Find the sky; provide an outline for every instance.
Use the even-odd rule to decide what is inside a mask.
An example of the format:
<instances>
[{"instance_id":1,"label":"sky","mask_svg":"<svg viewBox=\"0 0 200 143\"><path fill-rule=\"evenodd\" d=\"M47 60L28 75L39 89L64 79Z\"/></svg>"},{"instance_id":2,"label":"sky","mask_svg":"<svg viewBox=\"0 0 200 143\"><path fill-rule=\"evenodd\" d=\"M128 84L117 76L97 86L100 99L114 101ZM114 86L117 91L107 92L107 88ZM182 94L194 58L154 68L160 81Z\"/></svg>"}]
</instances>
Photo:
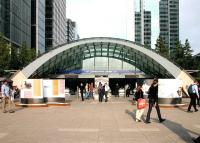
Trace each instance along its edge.
<instances>
[{"instance_id":1,"label":"sky","mask_svg":"<svg viewBox=\"0 0 200 143\"><path fill-rule=\"evenodd\" d=\"M67 18L69 18L76 22L78 27L78 31L80 38L97 37L113 37L131 40L133 41L134 37L134 16L133 18L134 12L134 6L137 3L133 0L66 0L67 6ZM200 52L200 42L198 41L200 37L200 18L199 14L200 6L200 0L180 0L179 4L180 32L180 39L183 44L185 39L189 39L190 44L193 50L193 54L196 54ZM159 0L145 0L145 9L151 10L152 14L152 46L153 48L159 33Z\"/></svg>"}]
</instances>

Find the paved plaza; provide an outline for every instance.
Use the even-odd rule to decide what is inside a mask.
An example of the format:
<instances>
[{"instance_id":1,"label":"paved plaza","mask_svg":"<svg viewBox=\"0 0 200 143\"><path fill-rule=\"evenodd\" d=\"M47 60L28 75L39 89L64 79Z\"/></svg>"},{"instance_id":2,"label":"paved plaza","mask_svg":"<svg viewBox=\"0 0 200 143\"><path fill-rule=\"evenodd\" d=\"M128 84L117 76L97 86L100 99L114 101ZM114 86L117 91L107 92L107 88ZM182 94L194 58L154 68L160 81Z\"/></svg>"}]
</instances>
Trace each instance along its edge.
<instances>
[{"instance_id":1,"label":"paved plaza","mask_svg":"<svg viewBox=\"0 0 200 143\"><path fill-rule=\"evenodd\" d=\"M54 107L56 106L49 107L25 108L17 107L17 111L14 113L2 113L2 109L0 109L0 143L194 143L191 139L192 137L196 137L200 135L200 112L189 113L185 112L187 107L177 108L161 108L162 117L168 119L163 123L159 123L155 109L154 108L151 117L151 124L146 124L143 122L135 122L135 112L136 106L132 104L130 100L122 98L113 98L108 102L98 103L97 101L89 100L82 102L75 99L72 101L70 106ZM144 114L144 119L146 117L147 108Z\"/></svg>"}]
</instances>

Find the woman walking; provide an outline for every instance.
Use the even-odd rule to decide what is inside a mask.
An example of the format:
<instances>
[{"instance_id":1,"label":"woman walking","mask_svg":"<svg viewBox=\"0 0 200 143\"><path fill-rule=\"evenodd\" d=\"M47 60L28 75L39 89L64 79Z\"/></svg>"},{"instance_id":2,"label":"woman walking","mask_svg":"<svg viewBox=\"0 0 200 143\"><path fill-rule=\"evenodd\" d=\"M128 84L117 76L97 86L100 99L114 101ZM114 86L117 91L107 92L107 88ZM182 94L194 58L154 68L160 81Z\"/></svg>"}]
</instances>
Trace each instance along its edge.
<instances>
[{"instance_id":1,"label":"woman walking","mask_svg":"<svg viewBox=\"0 0 200 143\"><path fill-rule=\"evenodd\" d=\"M140 99L144 99L142 88L142 87L143 86L139 85L136 90L135 96L135 100L136 100L138 106L138 100ZM141 122L141 116L142 116L144 112L144 108L140 109L137 109L136 114L136 122Z\"/></svg>"}]
</instances>

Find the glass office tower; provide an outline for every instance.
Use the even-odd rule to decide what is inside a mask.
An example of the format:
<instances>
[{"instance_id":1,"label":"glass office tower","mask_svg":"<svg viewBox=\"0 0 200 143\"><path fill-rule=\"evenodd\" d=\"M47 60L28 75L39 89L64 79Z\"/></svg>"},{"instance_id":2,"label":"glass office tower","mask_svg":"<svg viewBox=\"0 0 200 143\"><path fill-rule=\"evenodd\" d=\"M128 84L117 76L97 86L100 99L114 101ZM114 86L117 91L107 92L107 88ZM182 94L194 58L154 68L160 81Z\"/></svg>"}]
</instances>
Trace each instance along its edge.
<instances>
[{"instance_id":1,"label":"glass office tower","mask_svg":"<svg viewBox=\"0 0 200 143\"><path fill-rule=\"evenodd\" d=\"M0 31L5 37L5 38L13 44L17 46L21 46L23 42L24 44L25 42L28 47L31 47L31 0L1 0L0 3Z\"/></svg>"},{"instance_id":2,"label":"glass office tower","mask_svg":"<svg viewBox=\"0 0 200 143\"><path fill-rule=\"evenodd\" d=\"M31 3L31 17L32 29L31 34L32 38L31 45L32 48L36 48L36 53L37 55L41 54L45 52L45 1L43 0L32 0Z\"/></svg>"},{"instance_id":3,"label":"glass office tower","mask_svg":"<svg viewBox=\"0 0 200 143\"><path fill-rule=\"evenodd\" d=\"M66 28L66 42L68 43L72 41L77 40L79 39L79 35L78 35L76 22L72 21L71 19L67 19Z\"/></svg>"},{"instance_id":4,"label":"glass office tower","mask_svg":"<svg viewBox=\"0 0 200 143\"><path fill-rule=\"evenodd\" d=\"M140 0L139 6L138 5L136 2L136 8L134 9L138 10L138 6L140 11L135 11L135 41L136 43L144 45L148 47L151 47L151 11L148 11L144 10L144 7L143 0Z\"/></svg>"},{"instance_id":5,"label":"glass office tower","mask_svg":"<svg viewBox=\"0 0 200 143\"><path fill-rule=\"evenodd\" d=\"M163 40L164 40L165 44L166 47L170 48L170 53L173 53L173 49L174 49L177 42L178 40L179 42L179 0L160 0L159 4L159 8L160 24L160 35Z\"/></svg>"},{"instance_id":6,"label":"glass office tower","mask_svg":"<svg viewBox=\"0 0 200 143\"><path fill-rule=\"evenodd\" d=\"M46 4L46 13L45 26L46 30L45 39L46 51L48 51L57 46L66 42L66 0L45 0Z\"/></svg>"}]
</instances>

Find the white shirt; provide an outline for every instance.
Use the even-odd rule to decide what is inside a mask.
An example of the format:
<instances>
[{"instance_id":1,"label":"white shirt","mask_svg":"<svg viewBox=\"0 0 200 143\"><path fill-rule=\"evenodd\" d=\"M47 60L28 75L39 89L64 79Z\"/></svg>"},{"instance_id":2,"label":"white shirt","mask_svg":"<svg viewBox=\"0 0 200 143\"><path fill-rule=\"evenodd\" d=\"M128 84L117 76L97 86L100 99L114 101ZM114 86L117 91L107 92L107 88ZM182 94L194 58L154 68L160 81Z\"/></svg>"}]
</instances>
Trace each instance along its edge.
<instances>
[{"instance_id":1,"label":"white shirt","mask_svg":"<svg viewBox=\"0 0 200 143\"><path fill-rule=\"evenodd\" d=\"M105 91L109 91L110 89L111 88L107 85L105 85Z\"/></svg>"},{"instance_id":2,"label":"white shirt","mask_svg":"<svg viewBox=\"0 0 200 143\"><path fill-rule=\"evenodd\" d=\"M1 88L2 96L3 97L7 96L8 97L10 93L10 89L9 89L8 85L3 84Z\"/></svg>"},{"instance_id":3,"label":"white shirt","mask_svg":"<svg viewBox=\"0 0 200 143\"><path fill-rule=\"evenodd\" d=\"M198 97L199 98L198 86L195 84L192 86L192 90L194 94L195 93Z\"/></svg>"}]
</instances>

